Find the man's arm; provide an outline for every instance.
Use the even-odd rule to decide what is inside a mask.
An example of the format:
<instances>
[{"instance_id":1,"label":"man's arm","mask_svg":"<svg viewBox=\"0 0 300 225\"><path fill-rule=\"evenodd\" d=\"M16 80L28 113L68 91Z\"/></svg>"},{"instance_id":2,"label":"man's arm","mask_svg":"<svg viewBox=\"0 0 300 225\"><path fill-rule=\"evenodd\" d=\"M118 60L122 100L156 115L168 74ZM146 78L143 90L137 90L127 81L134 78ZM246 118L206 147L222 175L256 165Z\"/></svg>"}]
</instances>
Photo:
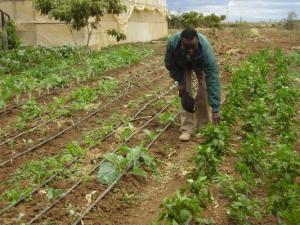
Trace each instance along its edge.
<instances>
[{"instance_id":1,"label":"man's arm","mask_svg":"<svg viewBox=\"0 0 300 225\"><path fill-rule=\"evenodd\" d=\"M170 76L171 76L173 80L177 81L180 86L183 86L184 84L184 80L182 74L182 73L176 66L172 55L173 53L173 49L171 45L171 41L169 41L167 45L164 62L165 62L165 66L168 70L170 72Z\"/></svg>"},{"instance_id":2,"label":"man's arm","mask_svg":"<svg viewBox=\"0 0 300 225\"><path fill-rule=\"evenodd\" d=\"M212 112L214 113L219 112L221 97L221 87L219 75L218 64L212 48L208 40L204 37L203 40L204 41L203 46L203 53L204 69L206 76L206 82L208 95L208 99L209 103L212 108Z\"/></svg>"}]
</instances>

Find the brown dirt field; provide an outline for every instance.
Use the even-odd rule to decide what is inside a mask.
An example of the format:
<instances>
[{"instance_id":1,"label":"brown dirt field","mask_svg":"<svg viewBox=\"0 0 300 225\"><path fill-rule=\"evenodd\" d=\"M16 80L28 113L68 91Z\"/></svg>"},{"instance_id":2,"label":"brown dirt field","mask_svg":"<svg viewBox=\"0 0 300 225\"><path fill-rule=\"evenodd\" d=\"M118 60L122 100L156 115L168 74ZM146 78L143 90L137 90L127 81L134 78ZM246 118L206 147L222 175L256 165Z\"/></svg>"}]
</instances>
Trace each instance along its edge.
<instances>
[{"instance_id":1,"label":"brown dirt field","mask_svg":"<svg viewBox=\"0 0 300 225\"><path fill-rule=\"evenodd\" d=\"M0 174L1 180L6 180L11 173L22 166L26 161L39 158L58 154L63 148L67 143L73 140L78 140L84 131L92 129L97 123L97 119L105 118L114 113L118 112L121 114L128 114L127 109L123 107L121 109L120 106L124 100L128 98L133 100L138 98L145 93L142 86L142 90L137 87L130 91L128 95L125 96L112 105L107 109L104 112L100 112L83 123L79 124L75 127L64 134L54 139L50 142L40 147L31 153L25 155L15 160L12 164L5 167L0 168ZM18 152L21 152L30 147L29 145L24 148L24 144L20 146L13 146L11 151L15 151L13 155L8 149L3 149L3 153L0 157L2 161L6 160ZM162 84L162 87L169 83L167 77L160 80L156 80L153 84L151 83L148 84L148 79L154 79L150 77L141 82L146 84L146 87L150 85L154 85L159 82ZM53 127L48 128L49 132L48 136L54 135L63 129L63 127L57 127L57 125L52 125ZM81 112L78 116L74 116L70 119L73 121L77 121L81 118L86 115L86 112ZM160 76L161 74L156 72L153 76ZM71 125L73 123L66 121L67 125ZM165 82L164 84L161 82ZM59 130L56 129L59 128Z\"/></svg>"},{"instance_id":2,"label":"brown dirt field","mask_svg":"<svg viewBox=\"0 0 300 225\"><path fill-rule=\"evenodd\" d=\"M194 137L190 143L183 143L178 141L179 129L179 121L177 120L159 139L157 143L150 149L154 156L162 161L159 167L159 173L153 173L146 179L127 174L118 184L93 210L84 220L84 225L147 225L157 219L160 212L160 205L165 197L174 195L174 192L185 185L188 172L193 164L189 161L193 158L194 150L200 141ZM145 93L153 93L157 88L162 86L166 87L171 84L166 69L148 76L149 80L164 74L162 79L140 88L135 86L126 98L122 98L119 102L82 125L42 147L32 154L29 154L14 162L10 167L0 168L0 174L1 180L8 179L10 173L23 166L27 160L36 159L46 156L55 155L61 152L63 146L71 140L78 140L84 130L92 129L97 125L96 120L106 118L114 111L126 116L132 114L136 108L130 109L123 106L130 100L136 100L141 96L146 96L145 100L138 103L137 107L143 104L148 99ZM288 50L300 44L300 36L291 37L287 34L272 30L260 30L261 38L248 38L241 40L230 31L218 31L219 41L214 45L220 64L222 81L225 85L230 75L224 71L224 66L228 64L236 65L250 53L268 47L274 48L279 46ZM98 194L104 188L93 180L81 185L73 192L51 210L40 220L36 224L71 224L73 218L70 214L70 208L74 208L75 214L88 206L87 195L94 191ZM35 193L30 202L23 202L9 212L0 217L0 224L18 224L17 219L21 212L25 214L22 221L26 222L50 203L43 193ZM213 190L215 201L204 213L205 216L213 217L218 225L231 225L227 218L226 211L227 200L223 198L218 189ZM91 159L102 155L108 149L113 149L118 143L113 136L95 150L84 162L76 165L86 169L93 165ZM156 44L158 50L156 56L139 65L140 71L149 71L149 65L155 66L157 62L163 61L164 47L165 43ZM68 188L74 181L67 178L63 180L58 179L51 183L52 187L64 189ZM234 173L233 164L234 158L229 157L220 168L228 173ZM136 69L134 65L124 69L117 70L117 74L126 74ZM144 136L138 136L130 142L131 147L138 144ZM147 116L156 113L159 109L151 107L143 115ZM267 224L274 224L273 218L265 218L264 223L254 225ZM157 120L147 127L151 129L160 127ZM82 112L74 115L74 119L82 117L86 113ZM0 184L1 193L6 189L6 184ZM140 126L142 121L136 122L135 126ZM8 148L2 151L11 153ZM229 54L231 49L237 49ZM6 159L4 154L1 159ZM24 150L24 146L19 148Z\"/></svg>"}]
</instances>

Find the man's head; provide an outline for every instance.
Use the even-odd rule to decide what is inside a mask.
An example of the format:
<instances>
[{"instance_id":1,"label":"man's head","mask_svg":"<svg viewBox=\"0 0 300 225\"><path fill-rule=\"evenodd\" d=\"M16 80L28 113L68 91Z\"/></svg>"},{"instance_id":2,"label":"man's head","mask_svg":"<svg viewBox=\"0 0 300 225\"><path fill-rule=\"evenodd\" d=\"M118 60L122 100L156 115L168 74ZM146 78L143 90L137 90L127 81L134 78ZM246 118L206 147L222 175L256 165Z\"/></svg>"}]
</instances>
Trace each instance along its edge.
<instances>
[{"instance_id":1,"label":"man's head","mask_svg":"<svg viewBox=\"0 0 300 225\"><path fill-rule=\"evenodd\" d=\"M198 35L196 30L191 28L187 28L183 30L181 34L181 42L182 48L186 50L189 57L193 56L195 50L198 49L199 45Z\"/></svg>"}]
</instances>

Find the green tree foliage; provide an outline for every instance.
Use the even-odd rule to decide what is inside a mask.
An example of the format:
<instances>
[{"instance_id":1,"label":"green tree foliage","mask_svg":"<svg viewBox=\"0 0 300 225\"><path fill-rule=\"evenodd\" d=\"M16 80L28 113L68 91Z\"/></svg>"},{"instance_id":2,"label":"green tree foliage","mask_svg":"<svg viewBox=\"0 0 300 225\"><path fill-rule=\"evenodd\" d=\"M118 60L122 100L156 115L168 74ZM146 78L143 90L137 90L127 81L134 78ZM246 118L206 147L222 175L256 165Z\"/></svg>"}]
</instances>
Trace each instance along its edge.
<instances>
[{"instance_id":1,"label":"green tree foliage","mask_svg":"<svg viewBox=\"0 0 300 225\"><path fill-rule=\"evenodd\" d=\"M170 17L168 20L169 28L177 29L181 28L192 27L202 27L217 28L221 28L221 23L226 19L226 15L218 16L214 14L213 14L205 16L203 14L196 12L193 11L189 12L177 15L170 15Z\"/></svg>"},{"instance_id":2,"label":"green tree foliage","mask_svg":"<svg viewBox=\"0 0 300 225\"><path fill-rule=\"evenodd\" d=\"M203 21L203 15L196 12L192 12L194 11L187 13L183 13L182 16L182 25L185 27L190 27L188 26L194 27L198 27L200 26L202 21Z\"/></svg>"},{"instance_id":3,"label":"green tree foliage","mask_svg":"<svg viewBox=\"0 0 300 225\"><path fill-rule=\"evenodd\" d=\"M16 26L13 20L9 20L7 24L7 28L8 42L9 49L13 49L19 47L20 45L20 41L18 37L17 38L16 30Z\"/></svg>"},{"instance_id":4,"label":"green tree foliage","mask_svg":"<svg viewBox=\"0 0 300 225\"><path fill-rule=\"evenodd\" d=\"M51 18L64 22L70 25L72 29L79 30L86 27L89 32L87 44L88 46L92 32L97 26L101 19L105 14L114 14L118 15L126 10L126 6L121 4L120 0L57 0L34 0L35 9L41 12L42 15L47 15Z\"/></svg>"},{"instance_id":5,"label":"green tree foliage","mask_svg":"<svg viewBox=\"0 0 300 225\"><path fill-rule=\"evenodd\" d=\"M288 16L286 20L285 19L284 27L287 29L292 30L294 29L296 24L297 14L293 11L292 11L288 13Z\"/></svg>"},{"instance_id":6,"label":"green tree foliage","mask_svg":"<svg viewBox=\"0 0 300 225\"><path fill-rule=\"evenodd\" d=\"M214 14L210 14L212 15L206 16L204 17L203 22L204 27L215 28L221 28L221 24L226 18L226 16L224 15L218 16Z\"/></svg>"}]
</instances>

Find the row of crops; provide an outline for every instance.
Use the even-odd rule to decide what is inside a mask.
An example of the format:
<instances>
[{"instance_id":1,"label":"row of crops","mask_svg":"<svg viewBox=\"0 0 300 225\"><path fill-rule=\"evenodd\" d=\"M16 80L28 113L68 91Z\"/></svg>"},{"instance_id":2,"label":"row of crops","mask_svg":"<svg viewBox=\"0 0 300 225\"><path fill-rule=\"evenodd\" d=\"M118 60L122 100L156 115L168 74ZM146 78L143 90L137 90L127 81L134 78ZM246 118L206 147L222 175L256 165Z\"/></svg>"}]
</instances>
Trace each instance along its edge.
<instances>
[{"instance_id":1,"label":"row of crops","mask_svg":"<svg viewBox=\"0 0 300 225\"><path fill-rule=\"evenodd\" d=\"M70 85L71 81L81 82L98 76L109 70L140 61L140 59L153 53L153 51L128 45L126 46L119 46L101 51L89 51L85 49L81 49L70 47L51 48L41 47L31 47L21 48L1 53L0 58L0 109L5 107L10 100L12 100L19 105L20 98L25 92L30 98L33 92L38 96L44 92L48 92L55 87L64 87Z\"/></svg>"},{"instance_id":2,"label":"row of crops","mask_svg":"<svg viewBox=\"0 0 300 225\"><path fill-rule=\"evenodd\" d=\"M14 84L21 87L23 75L33 68L37 70L44 62L47 72L71 58L83 64L72 63L58 75L63 79L78 70L77 66L84 66L83 76L65 78L70 90L58 97L53 97L47 104L39 102L37 89L44 91L44 87L38 85L28 89L21 89L2 101L7 102L16 101L25 91L33 94L22 103L14 121L2 130L0 148L2 152L0 166L0 177L3 181L0 185L0 222L4 224L77 224L97 218L101 222L98 214L104 214L97 205L109 202L107 195L117 186L130 181L129 176L145 178L159 169L161 156L152 149L154 144L177 118L178 98L174 98L175 86L166 81L168 77L163 71L162 62L150 62L148 71L134 71L121 78L99 76L105 71L138 61L153 52L148 49L141 50L131 46L120 46L112 49L115 54L105 52L100 53L75 51L68 49L52 49L38 48L24 58L15 57L15 65L1 63L3 74L0 79L4 81L7 73L16 78ZM238 69L227 67L232 76L226 91L226 100L222 109L222 121L218 126L209 125L198 133L203 141L195 150L194 168L190 174L186 187L177 191L174 197L165 200L159 221L152 224L212 224L214 218L204 217L205 212L214 202L213 191L219 190L227 201L226 210L231 224L255 224L270 216L279 224L294 225L298 224L300 212L300 188L299 181L300 159L295 147L297 140L297 105L299 101L299 87L297 75L291 68L300 66L300 58L298 53L287 54L278 49L275 53L266 50L250 56ZM222 165L234 157L233 172L227 173L222 170ZM11 60L22 51L31 52L30 48L7 52ZM86 76L86 71L94 71L94 76ZM91 63L94 59L94 68L81 62ZM34 77L39 83L44 77ZM18 67L18 59L25 65ZM82 82L92 79L92 83ZM94 210L96 206L98 211L96 216ZM69 83L75 81L74 87ZM29 55L41 54L35 57Z\"/></svg>"},{"instance_id":3,"label":"row of crops","mask_svg":"<svg viewBox=\"0 0 300 225\"><path fill-rule=\"evenodd\" d=\"M139 110L131 116L125 115L113 114L108 118L104 119L99 126L83 133L80 143L77 141L72 141L66 145L62 152L55 156L37 160L30 160L25 165L10 176L12 178L7 181L8 188L6 192L1 195L0 199L8 203L9 208L22 200L29 200L36 187L45 186L45 184L50 182L49 178L55 178L52 176L62 176L61 173L65 174L66 176L71 175L72 179L80 177L80 170L74 173L73 169L67 169L72 163L77 169L76 163L80 162L87 153L98 146L109 137L116 133L116 142L121 143L120 152L126 152L130 156L124 157L115 153L106 154L105 158L111 163L104 165L104 170L109 172L100 176L101 181L108 185L114 181L115 176L128 166L129 163L135 162L139 159L138 155L142 155L144 159L149 160L152 158L147 153L147 149L141 146L131 149L126 144L133 134L137 132L136 128L133 124L134 120L140 116L144 110L152 104L154 104L155 109L163 108L162 112L155 115L159 123L164 126L175 120L174 117L170 112L164 112L169 107L178 103L177 99L172 99L166 102L162 98L174 90L174 86L169 89L158 90L155 94L156 97L145 104L140 109L138 105L131 107L131 110ZM145 139L142 143L149 141L154 141L162 130L138 129L144 133ZM51 188L48 188L51 201L54 193L59 194L59 190L55 190ZM134 172L144 176L145 174L142 169L135 166ZM0 214L7 210L3 209ZM130 154L137 154L131 157ZM146 119L150 116L143 118Z\"/></svg>"},{"instance_id":4,"label":"row of crops","mask_svg":"<svg viewBox=\"0 0 300 225\"><path fill-rule=\"evenodd\" d=\"M0 79L1 90L2 94L0 96L3 106L9 101L9 105L0 111L1 114L9 114L18 107L21 111L17 111L16 117L0 128L0 135L3 140L0 145L7 143L14 143L16 139L43 126L55 121L60 118L69 117L73 114L79 111L90 111L98 105L104 97L112 97L117 89L123 89L126 82L125 76L122 82L112 77L101 77L104 71L130 64L138 62L143 58L152 54L152 50L146 48L141 50L136 46L121 46L105 50L102 52L84 52L80 50L71 49L76 56L77 62L70 61L70 68L60 69L61 73L53 72L53 68L57 69L61 63L68 62L68 57L72 54L63 53L66 48L51 49L53 48L28 48L13 50L3 54L1 60L15 61L25 66L21 67L10 64L0 63L1 67L7 70ZM52 91L48 92L33 85L29 90L23 82L31 83L31 79L20 83L19 81L27 78L26 74L32 69L39 75L40 67L44 67L48 74L52 74L59 79L66 79L68 87L62 87L59 92ZM94 76L87 76L87 72L92 68L90 67L76 68L78 62L82 63L94 61L92 69ZM75 71L84 75L74 84L69 80L68 76L73 76ZM34 78L38 83L49 75L42 75ZM59 83L51 84L51 90L56 87L61 87ZM142 73L137 75L134 82L138 82L141 78ZM80 54L86 57L86 61L78 58ZM43 102L47 98L52 100L47 102ZM4 92L9 93L9 98L4 97L7 96ZM7 84L8 79L12 85ZM22 101L17 100L22 96ZM25 57L19 57L20 54ZM15 70L15 75L12 74ZM33 140L28 141L33 143ZM9 100L11 96L13 99ZM67 52L71 51L70 48Z\"/></svg>"},{"instance_id":5,"label":"row of crops","mask_svg":"<svg viewBox=\"0 0 300 225\"><path fill-rule=\"evenodd\" d=\"M225 208L230 224L256 224L270 216L274 219L273 224L298 225L300 220L300 186L299 182L300 168L300 155L296 150L297 134L297 123L296 118L299 100L299 75L291 68L299 66L299 53L287 54L277 49L274 54L269 49L259 53L251 55L240 67L231 71L233 75L227 88L226 99L222 111L223 121L217 126L208 126L198 133L203 139L203 143L196 148L194 167L185 188L178 190L174 196L165 200L162 205L163 208L159 220L152 224L214 224L213 218L205 218L202 213L215 201L212 191L217 189L228 202ZM234 159L233 172L229 174L221 170L223 164L232 156Z\"/></svg>"},{"instance_id":6,"label":"row of crops","mask_svg":"<svg viewBox=\"0 0 300 225\"><path fill-rule=\"evenodd\" d=\"M155 61L151 62L157 68L147 71L132 71L122 79L96 77L98 81L88 85L79 85L68 92L69 94L54 98L47 104L40 105L36 99L31 99L24 104L17 115L17 123L22 117L25 125L4 132L2 136L3 140L0 146L3 151L0 166L2 183L1 181L0 212L0 222L7 224L30 224L39 223L41 219L47 224L51 224L56 221L77 224L111 189L123 176L126 172L145 177L148 171L152 170L155 165L154 158L149 152L150 148L174 120L170 107L174 108L178 101L172 97L175 87L167 82L162 82L162 64ZM91 198L92 203L89 208L78 203L77 195L89 195L90 185L94 186L100 198ZM71 137L71 141L62 146L53 144L55 140L66 133L76 129L77 138ZM59 218L49 216L48 212L52 213L51 209L57 209L61 212L67 211L68 216L56 214ZM144 51L143 57L151 54L152 50L141 50L137 55ZM65 127L61 121L69 120L70 116L73 122ZM161 84L159 88L147 90L159 81ZM133 63L128 58L127 53L118 57L128 59L126 64ZM146 162L147 167L143 168L141 161ZM17 132L10 135L9 131ZM74 115L75 113L79 115L77 119ZM107 145L113 148L108 150ZM126 101L126 107L122 106ZM53 123L48 127L47 123ZM165 76L165 81L169 78ZM9 149L13 149L12 153ZM51 150L51 154L47 153Z\"/></svg>"}]
</instances>

